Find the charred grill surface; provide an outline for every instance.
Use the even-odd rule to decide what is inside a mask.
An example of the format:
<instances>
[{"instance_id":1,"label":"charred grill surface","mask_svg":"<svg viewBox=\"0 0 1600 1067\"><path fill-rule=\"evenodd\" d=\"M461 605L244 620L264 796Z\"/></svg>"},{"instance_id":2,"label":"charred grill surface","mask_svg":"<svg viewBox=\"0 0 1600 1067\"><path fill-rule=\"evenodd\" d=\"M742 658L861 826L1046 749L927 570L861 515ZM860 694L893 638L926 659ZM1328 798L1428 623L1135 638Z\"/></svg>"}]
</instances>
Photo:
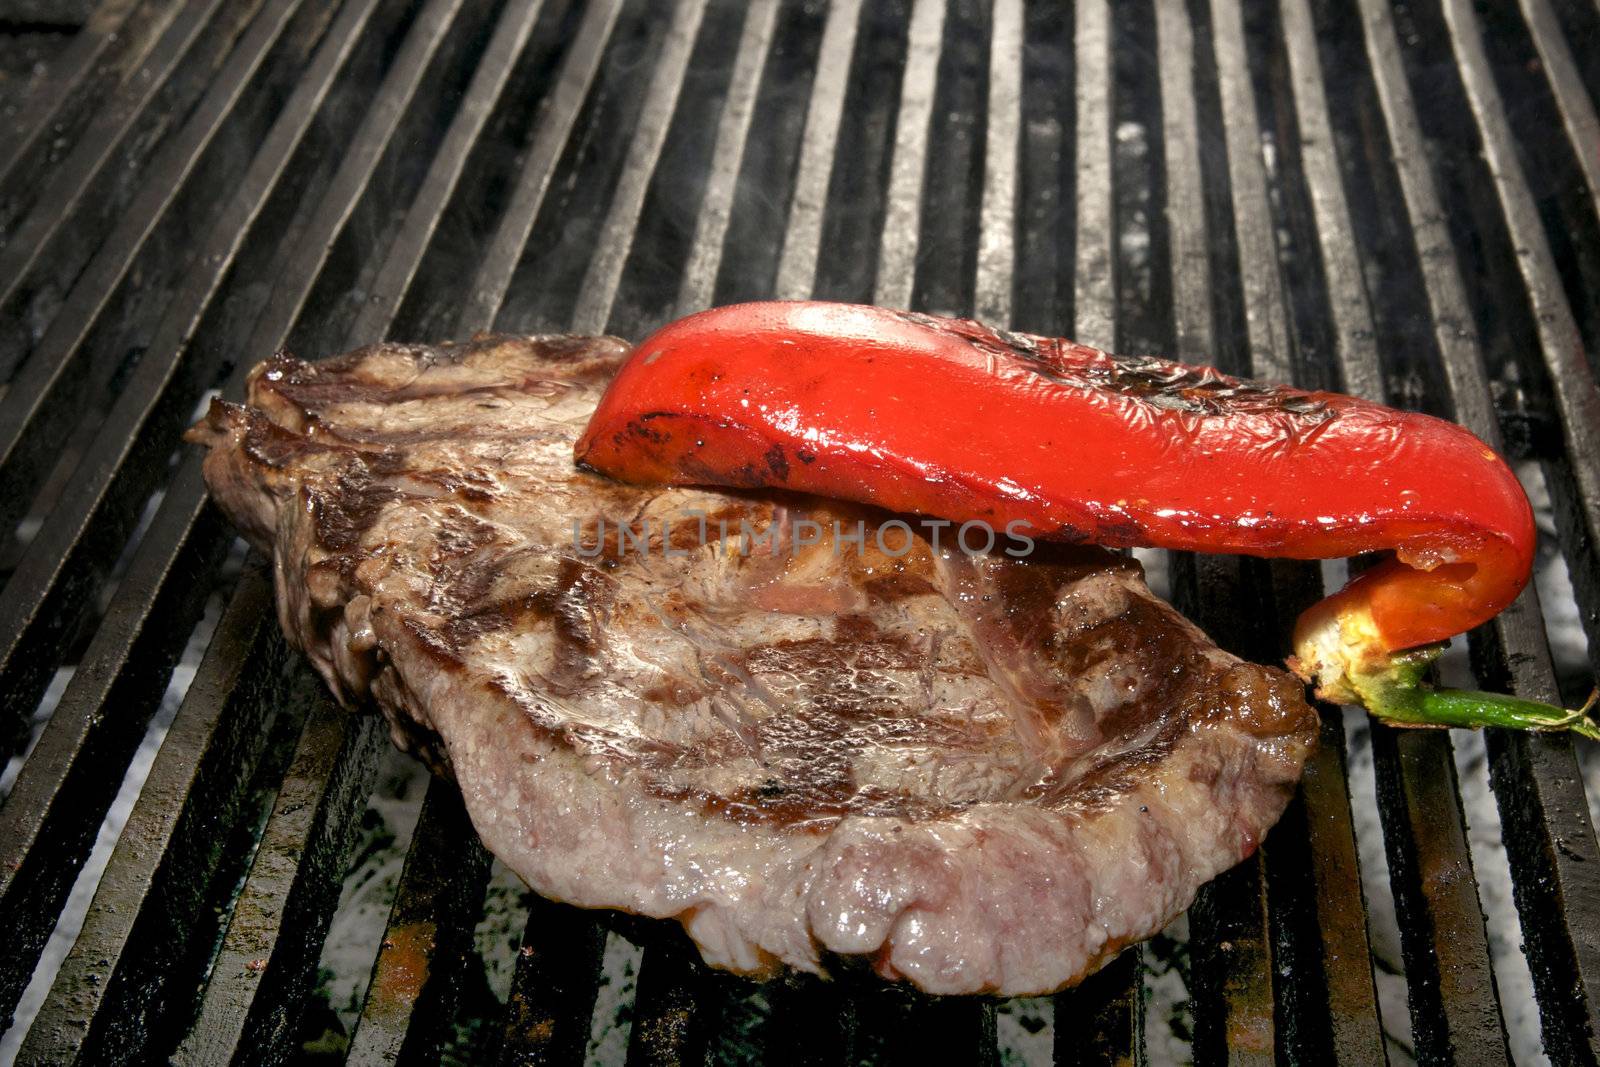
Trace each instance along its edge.
<instances>
[{"instance_id":1,"label":"charred grill surface","mask_svg":"<svg viewBox=\"0 0 1600 1067\"><path fill-rule=\"evenodd\" d=\"M753 984L709 972L670 924L512 899L504 872L491 877L449 780L398 803L379 782L384 720L343 710L279 633L268 561L243 554L182 437L209 389L241 403L249 369L283 348L315 358L384 340L572 332L642 337L670 318L734 300L817 297L983 320L1005 346L1029 334L1213 366L1231 379L1183 378L1142 357L1100 367L1103 382L1195 415L1277 405L1276 385L1342 391L1457 420L1505 449L1549 512L1538 587L1473 636L1454 670L1485 688L1574 705L1588 695L1600 625L1600 388L1600 156L1595 155L1600 14L1588 0L1383 1L679 0L105 0L42 66L1 47L0 288L0 735L16 758L0 777L0 1017L17 1015L0 1046L26 1063L296 1061L308 1048L349 1061L571 1062L613 1055L636 1063L791 1059L830 1064L1054 1054L1056 1062L1275 1059L1292 1062L1600 1061L1600 855L1591 820L1595 762L1561 737L1386 732L1322 706L1321 738L1281 824L1250 858L1202 888L1184 923L1046 1002L944 1001L853 979ZM925 674L881 617L988 575L929 568L861 592L879 631L800 635L649 695L681 709L760 674L843 709L833 720L762 721L751 742L815 756L819 734L872 727L874 744L978 744L970 733L901 713ZM811 791L793 786L791 761L720 790L664 770L660 746L616 745L637 795L778 840L824 808L826 821L950 818L902 788L865 791L836 759ZM1316 566L1175 555L1146 557L1152 582L1229 654L1272 664L1294 615L1324 592ZM556 574L528 604L481 590L470 623L434 630L433 672L530 620L564 658L545 673L570 686L594 655L586 612L606 591ZM349 951L353 849L386 804L418 821L393 904L336 970L374 977L333 1014L316 990L320 952ZM343 445L366 456L317 536L358 546L406 494L493 509L469 469L447 486L386 453L429 444L358 440ZM890 700L869 701L817 655L843 641L852 673L900 683ZM1081 801L1091 776L1030 777L1035 808ZM408 718L410 743L443 769L450 740ZM1146 769L1123 762L1101 777L1110 799ZM633 964L629 942L644 953L638 991L611 1003ZM1193 648L1181 627L1148 655ZM282 410L336 403L307 392ZM0 20L0 38L41 28ZM337 598L358 576L326 575ZM1312 426L1328 408L1285 413Z\"/></svg>"}]
</instances>

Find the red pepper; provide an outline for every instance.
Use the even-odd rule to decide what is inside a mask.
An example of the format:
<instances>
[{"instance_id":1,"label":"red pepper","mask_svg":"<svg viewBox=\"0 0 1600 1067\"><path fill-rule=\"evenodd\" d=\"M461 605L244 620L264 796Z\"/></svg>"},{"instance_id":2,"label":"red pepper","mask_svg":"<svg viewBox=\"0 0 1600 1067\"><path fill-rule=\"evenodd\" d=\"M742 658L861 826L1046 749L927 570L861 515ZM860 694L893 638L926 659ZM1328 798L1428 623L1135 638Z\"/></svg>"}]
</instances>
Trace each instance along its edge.
<instances>
[{"instance_id":1,"label":"red pepper","mask_svg":"<svg viewBox=\"0 0 1600 1067\"><path fill-rule=\"evenodd\" d=\"M994 330L977 323L861 306L823 303L754 303L715 309L672 323L639 345L606 394L576 448L581 464L631 482L780 487L962 521L1029 524L1029 537L1313 560L1391 549L1395 555L1307 613L1295 637L1302 670L1341 699L1365 699L1335 675L1355 669L1392 671L1397 652L1467 631L1507 607L1528 581L1537 538L1531 510L1516 476L1488 446L1456 424L1337 394L1262 384L1157 359L1116 357L1073 342Z\"/></svg>"}]
</instances>

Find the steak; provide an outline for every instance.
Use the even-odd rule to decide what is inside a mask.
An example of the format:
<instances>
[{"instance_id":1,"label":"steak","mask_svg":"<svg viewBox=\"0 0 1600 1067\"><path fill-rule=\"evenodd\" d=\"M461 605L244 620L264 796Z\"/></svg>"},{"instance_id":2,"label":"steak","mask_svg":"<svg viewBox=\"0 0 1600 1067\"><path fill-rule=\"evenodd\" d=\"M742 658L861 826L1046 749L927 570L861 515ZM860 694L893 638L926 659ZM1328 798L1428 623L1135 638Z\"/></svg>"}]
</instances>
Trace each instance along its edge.
<instances>
[{"instance_id":1,"label":"steak","mask_svg":"<svg viewBox=\"0 0 1600 1067\"><path fill-rule=\"evenodd\" d=\"M711 965L758 976L789 966L822 974L855 960L932 993L1041 994L1079 981L1126 945L1152 935L1189 904L1199 886L1252 852L1286 806L1318 727L1297 680L1226 654L1146 588L1137 562L1094 547L1006 542L971 553L955 530L854 505L797 496L627 486L574 467L572 447L628 347L611 338L482 336L455 346L374 345L319 363L278 355L253 370L246 407L217 400L190 438L210 446L204 472L217 501L257 549L273 556L280 623L344 704L381 708L397 742L455 779L485 845L545 897L680 921Z\"/></svg>"}]
</instances>

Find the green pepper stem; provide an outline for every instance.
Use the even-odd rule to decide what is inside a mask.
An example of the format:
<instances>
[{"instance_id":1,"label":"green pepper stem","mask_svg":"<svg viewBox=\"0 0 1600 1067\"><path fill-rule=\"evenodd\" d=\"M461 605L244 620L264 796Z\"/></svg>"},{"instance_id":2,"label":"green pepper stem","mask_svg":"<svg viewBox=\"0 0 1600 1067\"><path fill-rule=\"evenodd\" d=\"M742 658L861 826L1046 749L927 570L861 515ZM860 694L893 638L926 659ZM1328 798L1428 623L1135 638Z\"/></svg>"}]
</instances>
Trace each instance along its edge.
<instances>
[{"instance_id":1,"label":"green pepper stem","mask_svg":"<svg viewBox=\"0 0 1600 1067\"><path fill-rule=\"evenodd\" d=\"M1580 709L1572 710L1509 695L1436 687L1429 678L1430 669L1447 645L1443 642L1392 653L1383 649L1371 615L1363 611L1337 611L1326 609L1326 600L1301 617L1295 636L1295 654L1287 662L1302 678L1315 683L1318 697L1335 702L1360 705L1376 718L1395 726L1422 728L1469 728L1497 727L1538 731L1568 731L1600 742L1600 725L1590 714L1600 699L1599 688Z\"/></svg>"},{"instance_id":2,"label":"green pepper stem","mask_svg":"<svg viewBox=\"0 0 1600 1067\"><path fill-rule=\"evenodd\" d=\"M1437 646L1390 657L1386 663L1355 678L1357 691L1370 714L1392 725L1403 727L1475 729L1497 727L1538 731L1569 731L1594 740L1600 740L1600 726L1589 716L1600 697L1598 689L1581 708L1573 710L1505 694L1436 687L1425 680L1425 670L1441 649Z\"/></svg>"},{"instance_id":3,"label":"green pepper stem","mask_svg":"<svg viewBox=\"0 0 1600 1067\"><path fill-rule=\"evenodd\" d=\"M1593 696L1581 709L1571 710L1507 695L1456 689L1428 689L1420 691L1418 704L1424 724L1475 729L1490 726L1539 731L1570 731L1593 740L1600 740L1600 727L1588 715L1595 702Z\"/></svg>"}]
</instances>

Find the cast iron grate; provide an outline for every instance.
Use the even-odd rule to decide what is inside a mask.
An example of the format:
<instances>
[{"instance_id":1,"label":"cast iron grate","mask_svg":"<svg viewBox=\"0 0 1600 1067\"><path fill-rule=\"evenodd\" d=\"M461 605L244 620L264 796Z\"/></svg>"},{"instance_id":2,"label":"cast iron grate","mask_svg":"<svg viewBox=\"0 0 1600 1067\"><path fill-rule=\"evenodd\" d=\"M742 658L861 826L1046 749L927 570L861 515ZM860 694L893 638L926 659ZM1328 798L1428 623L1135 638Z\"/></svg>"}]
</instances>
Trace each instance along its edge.
<instances>
[{"instance_id":1,"label":"cast iron grate","mask_svg":"<svg viewBox=\"0 0 1600 1067\"><path fill-rule=\"evenodd\" d=\"M1058 6L1037 0L500 0L107 0L61 54L4 101L0 190L0 734L20 760L0 814L0 1014L16 1008L209 596L226 604L67 955L20 1047L20 1062L287 1062L301 1058L301 1018L386 737L375 717L340 713L278 636L267 569L228 561L233 535L211 507L180 434L208 389L236 390L247 367L280 346L318 356L381 337L442 338L484 329L640 333L672 315L742 298L827 296L963 314L1126 351L1162 351L1265 377L1342 389L1456 417L1543 478L1590 648L1600 647L1600 403L1594 359L1600 348L1600 11L1587 1L1359 0L1083 0ZM1511 1053L1448 734L1372 730L1377 795L1351 794L1342 714L1324 708L1323 745L1289 814L1255 857L1207 887L1189 914L1194 1060L1374 1063L1387 1057L1352 812L1377 805L1401 939L1415 1057L1424 1062L1509 1060ZM473 1062L566 1063L583 1059L610 920L537 901L530 911L502 1018L479 1019L463 1052L460 982L490 871L451 785L430 785L346 1058L351 1062L430 1062L448 1045ZM1600 860L1578 756L1566 738L1492 733L1485 741L1545 1050L1558 1063L1600 1056ZM816 1062L996 1061L996 1005L797 980L768 988L752 1056ZM615 922L643 946L628 1062L699 1062L743 994L659 925ZM1294 614L1323 589L1317 566L1187 556L1167 561L1173 599L1235 652L1275 660ZM1053 1005L1055 1058L1066 1063L1144 1060L1145 984L1137 948ZM1582 698L1584 669L1559 678L1534 590L1470 642L1479 682L1545 700Z\"/></svg>"}]
</instances>

